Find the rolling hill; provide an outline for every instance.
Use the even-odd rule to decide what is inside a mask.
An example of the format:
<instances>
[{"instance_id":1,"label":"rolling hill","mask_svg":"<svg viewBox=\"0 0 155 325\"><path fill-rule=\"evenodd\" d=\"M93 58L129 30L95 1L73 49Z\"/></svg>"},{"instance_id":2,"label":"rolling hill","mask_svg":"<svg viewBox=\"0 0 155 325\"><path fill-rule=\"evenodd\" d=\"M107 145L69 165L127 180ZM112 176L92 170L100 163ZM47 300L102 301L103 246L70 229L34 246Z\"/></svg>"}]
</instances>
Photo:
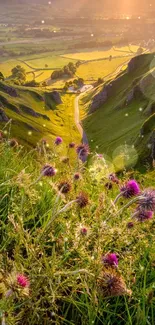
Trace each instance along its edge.
<instances>
[{"instance_id":1,"label":"rolling hill","mask_svg":"<svg viewBox=\"0 0 155 325\"><path fill-rule=\"evenodd\" d=\"M49 144L49 145L53 143L53 139L57 136L62 136L66 144L73 140L81 140L74 122L74 103L75 95L69 94L62 95L55 91L43 91L39 89L24 87L14 86L1 82L0 85L0 129L6 132L11 132L11 136L19 139L20 143L30 147L36 146L37 142L45 137Z\"/></svg>"},{"instance_id":2,"label":"rolling hill","mask_svg":"<svg viewBox=\"0 0 155 325\"><path fill-rule=\"evenodd\" d=\"M130 61L126 70L120 73L117 78L99 86L91 91L92 92L83 97L81 104L82 112L85 112L85 116L83 120L83 126L88 138L88 140L92 150L96 150L105 154L111 159L115 160L120 158L120 152L128 147L131 157L135 156L135 163L140 160L144 161L143 159L150 156L150 151L154 137L155 121L155 96L154 92L155 86L155 78L154 80L155 66L154 53L152 54L147 54L135 57Z\"/></svg>"},{"instance_id":3,"label":"rolling hill","mask_svg":"<svg viewBox=\"0 0 155 325\"><path fill-rule=\"evenodd\" d=\"M126 166L133 167L139 162L146 166L148 157L151 157L152 144L154 140L155 118L155 78L154 80L155 66L154 53L134 57L129 62L126 70L122 71L119 75L100 85L84 95L81 100L81 112L83 128L87 135L89 145L92 151L96 151L105 155L115 166L116 171ZM0 113L1 129L11 131L11 136L19 139L21 144L25 144L30 147L34 147L42 138L46 138L49 144L53 144L53 139L58 135L63 137L65 145L72 141L77 142L81 141L74 119L74 106L75 94L60 94L55 91L50 91L18 86L12 86L4 82L0 82ZM11 118L11 128L9 121Z\"/></svg>"}]
</instances>

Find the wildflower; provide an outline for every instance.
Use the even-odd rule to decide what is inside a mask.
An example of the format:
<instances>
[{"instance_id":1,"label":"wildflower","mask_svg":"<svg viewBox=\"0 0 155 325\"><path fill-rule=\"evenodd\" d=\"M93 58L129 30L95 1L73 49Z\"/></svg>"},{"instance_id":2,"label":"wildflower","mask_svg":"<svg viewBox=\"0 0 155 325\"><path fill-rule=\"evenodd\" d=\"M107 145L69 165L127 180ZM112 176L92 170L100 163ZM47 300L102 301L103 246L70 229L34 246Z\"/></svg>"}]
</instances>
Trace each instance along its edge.
<instances>
[{"instance_id":1,"label":"wildflower","mask_svg":"<svg viewBox=\"0 0 155 325\"><path fill-rule=\"evenodd\" d=\"M129 198L137 195L140 193L140 189L138 184L135 180L131 180L129 181L128 181L126 185L124 185L121 189L122 194L125 198Z\"/></svg>"},{"instance_id":2,"label":"wildflower","mask_svg":"<svg viewBox=\"0 0 155 325\"><path fill-rule=\"evenodd\" d=\"M138 184L135 180L131 180L129 181L125 184L125 185L121 187L120 191L121 191L120 193L116 198L114 202L115 204L121 196L125 197L126 198L130 198L134 196L137 196L140 192L140 188Z\"/></svg>"},{"instance_id":3,"label":"wildflower","mask_svg":"<svg viewBox=\"0 0 155 325\"><path fill-rule=\"evenodd\" d=\"M127 228L129 228L129 229L134 227L134 223L132 222L128 222L127 224Z\"/></svg>"},{"instance_id":4,"label":"wildflower","mask_svg":"<svg viewBox=\"0 0 155 325\"><path fill-rule=\"evenodd\" d=\"M104 264L106 264L110 266L114 266L117 267L118 265L118 261L117 257L115 253L110 253L108 254L104 256L103 256L102 260Z\"/></svg>"},{"instance_id":5,"label":"wildflower","mask_svg":"<svg viewBox=\"0 0 155 325\"><path fill-rule=\"evenodd\" d=\"M61 191L61 193L66 194L71 190L71 186L70 182L66 181L62 181L58 186L59 191Z\"/></svg>"},{"instance_id":6,"label":"wildflower","mask_svg":"<svg viewBox=\"0 0 155 325\"><path fill-rule=\"evenodd\" d=\"M104 297L110 297L127 295L127 294L131 295L131 291L127 289L125 282L121 275L120 275L113 269L108 269L103 271L101 276L100 277L97 282L98 283L98 287L100 291Z\"/></svg>"},{"instance_id":7,"label":"wildflower","mask_svg":"<svg viewBox=\"0 0 155 325\"><path fill-rule=\"evenodd\" d=\"M82 144L77 146L76 151L80 160L83 162L85 162L88 156L89 152L89 146L85 144Z\"/></svg>"},{"instance_id":8,"label":"wildflower","mask_svg":"<svg viewBox=\"0 0 155 325\"><path fill-rule=\"evenodd\" d=\"M77 203L79 207L79 208L83 208L87 206L89 202L87 194L83 192L81 192L76 199L77 199Z\"/></svg>"},{"instance_id":9,"label":"wildflower","mask_svg":"<svg viewBox=\"0 0 155 325\"><path fill-rule=\"evenodd\" d=\"M30 283L29 284L29 280L25 275L19 274L17 276L17 281L18 285L24 288L27 287L29 287Z\"/></svg>"},{"instance_id":10,"label":"wildflower","mask_svg":"<svg viewBox=\"0 0 155 325\"><path fill-rule=\"evenodd\" d=\"M143 222L145 221L153 218L153 212L151 211L141 210L137 210L133 216L135 216L135 218L139 221Z\"/></svg>"},{"instance_id":11,"label":"wildflower","mask_svg":"<svg viewBox=\"0 0 155 325\"><path fill-rule=\"evenodd\" d=\"M75 179L73 180L79 180L80 178L80 174L79 173L75 173L73 178Z\"/></svg>"},{"instance_id":12,"label":"wildflower","mask_svg":"<svg viewBox=\"0 0 155 325\"><path fill-rule=\"evenodd\" d=\"M83 235L87 235L88 230L86 229L88 228L85 227L81 228L81 234Z\"/></svg>"},{"instance_id":13,"label":"wildflower","mask_svg":"<svg viewBox=\"0 0 155 325\"><path fill-rule=\"evenodd\" d=\"M151 189L149 189L145 190L142 194L142 196L140 196L139 200L139 204L138 209L141 210L151 211L155 211L155 190Z\"/></svg>"},{"instance_id":14,"label":"wildflower","mask_svg":"<svg viewBox=\"0 0 155 325\"><path fill-rule=\"evenodd\" d=\"M72 141L69 145L69 148L74 148L75 147L75 143L73 142Z\"/></svg>"},{"instance_id":15,"label":"wildflower","mask_svg":"<svg viewBox=\"0 0 155 325\"><path fill-rule=\"evenodd\" d=\"M63 141L61 137L57 137L55 140L55 144L58 145L60 145Z\"/></svg>"},{"instance_id":16,"label":"wildflower","mask_svg":"<svg viewBox=\"0 0 155 325\"><path fill-rule=\"evenodd\" d=\"M9 143L10 147L17 147L18 145L18 143L16 139L10 139Z\"/></svg>"},{"instance_id":17,"label":"wildflower","mask_svg":"<svg viewBox=\"0 0 155 325\"><path fill-rule=\"evenodd\" d=\"M53 167L49 164L45 164L44 167L43 167L41 172L43 176L51 177L55 175L56 173L56 171L54 167Z\"/></svg>"}]
</instances>

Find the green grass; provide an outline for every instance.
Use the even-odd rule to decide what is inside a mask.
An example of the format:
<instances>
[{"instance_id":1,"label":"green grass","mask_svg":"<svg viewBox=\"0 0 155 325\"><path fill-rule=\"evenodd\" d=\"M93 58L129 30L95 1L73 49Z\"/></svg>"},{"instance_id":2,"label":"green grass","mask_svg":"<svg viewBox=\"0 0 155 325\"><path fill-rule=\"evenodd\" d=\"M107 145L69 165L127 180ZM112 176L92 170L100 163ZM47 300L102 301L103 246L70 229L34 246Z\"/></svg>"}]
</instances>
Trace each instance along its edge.
<instances>
[{"instance_id":1,"label":"green grass","mask_svg":"<svg viewBox=\"0 0 155 325\"><path fill-rule=\"evenodd\" d=\"M0 254L1 263L0 272L0 300L1 317L5 323L13 325L20 323L26 325L40 325L44 324L71 325L75 324L88 325L115 325L154 325L155 317L154 284L155 280L154 261L154 219L141 222L132 219L131 216L135 209L136 205L132 205L120 215L119 210L127 202L123 198L114 207L111 203L119 192L119 185L113 184L112 190L108 191L105 185L108 181L109 172L103 160L93 156L86 169L79 163L73 148L68 154L69 158L73 149L74 159L68 164L61 163L62 155L58 147L54 152L44 149L44 154L38 155L34 149L27 154L23 148L9 148L9 142L5 140L0 145L1 162L0 167L0 202L1 222L0 233L1 237ZM104 279L107 269L112 275L114 271L123 278L127 289L131 290L131 295L115 297L111 296L107 297L106 292L102 290L101 282L97 281ZM144 176L132 171L131 173L123 173L120 179L120 186L129 178L136 178L140 185L142 191L148 187L154 186L155 171L148 171ZM90 202L84 209L79 209L75 202L60 212L66 205L76 198L81 190L87 193ZM120 259L118 269L114 267L108 267L102 264L102 256L110 252L116 253ZM51 163L57 170L57 174L52 179L44 177L36 182L40 175L40 171L45 162ZM62 179L67 179L71 185L71 190L66 196L59 194L57 188ZM30 282L29 290L19 286L16 279L18 274L25 274ZM81 180L74 182L73 177L75 171L80 172ZM81 227L87 227L87 234L82 236ZM127 225L131 220L135 223L133 228L128 228Z\"/></svg>"},{"instance_id":2,"label":"green grass","mask_svg":"<svg viewBox=\"0 0 155 325\"><path fill-rule=\"evenodd\" d=\"M89 143L92 149L105 153L115 166L115 159L119 160L119 149L125 148L126 144L131 148L138 143L135 149L134 155L138 158L146 151L148 155L147 145L153 131L154 127L151 128L149 135L142 137L140 131L144 122L146 121L147 117L146 108L148 104L153 102L154 86L154 79L148 84L145 90L145 94L136 99L133 99L131 103L127 105L125 102L128 94L133 87L132 85L137 79L146 77L150 72L149 68L152 61L153 55L141 56L141 60L137 69L133 73L129 74L126 71L122 73L122 77L113 91L113 95L106 101L106 104L102 105L92 114L88 115L90 105L93 97L103 89L103 85L89 93L82 99L80 104L81 108L81 118L83 118L83 125L87 135ZM130 154L133 155L132 149Z\"/></svg>"},{"instance_id":3,"label":"green grass","mask_svg":"<svg viewBox=\"0 0 155 325\"><path fill-rule=\"evenodd\" d=\"M80 136L76 127L74 119L74 105L75 95L70 94L62 95L62 104L56 106L50 98L50 94L47 90L44 94L44 92L39 90L38 91L30 88L16 87L19 97L15 98L11 97L2 91L0 91L0 95L8 102L4 106L5 111L8 117L13 120L11 128L11 132L12 136L19 138L22 143L27 143L31 146L35 146L38 141L42 138L46 138L49 144L52 145L55 137L59 135L63 137L66 144L70 142L74 139L80 142ZM15 112L14 107L20 109L21 105L24 105L31 108L35 111L39 113L44 114L50 118L50 121L44 119L39 117L34 117L28 114L22 113L22 115ZM45 102L40 99L40 95L45 98ZM13 107L11 110L10 108L10 103Z\"/></svg>"},{"instance_id":4,"label":"green grass","mask_svg":"<svg viewBox=\"0 0 155 325\"><path fill-rule=\"evenodd\" d=\"M34 55L31 59L31 56L25 57L22 59L31 66L38 69L43 69L45 68L45 64L47 64L49 69L61 68L68 64L70 61L72 62L76 60L60 57L62 56L56 55L54 55L49 53L47 54L38 56L37 54L36 56Z\"/></svg>"}]
</instances>

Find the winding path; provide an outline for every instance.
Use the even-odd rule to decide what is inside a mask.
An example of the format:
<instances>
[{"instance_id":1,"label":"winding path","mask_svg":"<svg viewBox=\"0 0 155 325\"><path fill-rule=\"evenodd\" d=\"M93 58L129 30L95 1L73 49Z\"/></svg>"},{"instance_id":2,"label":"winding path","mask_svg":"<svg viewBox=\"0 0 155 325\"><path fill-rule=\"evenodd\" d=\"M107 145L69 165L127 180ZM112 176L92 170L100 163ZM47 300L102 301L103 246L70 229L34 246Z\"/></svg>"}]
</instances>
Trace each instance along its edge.
<instances>
[{"instance_id":1,"label":"winding path","mask_svg":"<svg viewBox=\"0 0 155 325\"><path fill-rule=\"evenodd\" d=\"M80 96L79 94L75 99L74 105L75 109L75 123L80 134L81 135L83 144L89 144L87 136L83 128L82 127L80 120L79 105L79 99L86 93L93 89L93 86L91 85L85 85L81 90ZM117 69L113 72L104 77L104 79L107 78L111 77L109 76L114 76L118 75L118 74L121 70L123 66L127 64L130 61L128 60L122 64L121 65L117 67Z\"/></svg>"},{"instance_id":2,"label":"winding path","mask_svg":"<svg viewBox=\"0 0 155 325\"><path fill-rule=\"evenodd\" d=\"M75 100L74 104L75 106L75 123L82 138L82 142L85 144L88 144L88 139L86 134L82 127L81 123L80 122L79 105L79 99L86 93L92 89L93 89L93 86L91 85L87 85L89 86L84 86L81 91L81 94L76 97Z\"/></svg>"}]
</instances>

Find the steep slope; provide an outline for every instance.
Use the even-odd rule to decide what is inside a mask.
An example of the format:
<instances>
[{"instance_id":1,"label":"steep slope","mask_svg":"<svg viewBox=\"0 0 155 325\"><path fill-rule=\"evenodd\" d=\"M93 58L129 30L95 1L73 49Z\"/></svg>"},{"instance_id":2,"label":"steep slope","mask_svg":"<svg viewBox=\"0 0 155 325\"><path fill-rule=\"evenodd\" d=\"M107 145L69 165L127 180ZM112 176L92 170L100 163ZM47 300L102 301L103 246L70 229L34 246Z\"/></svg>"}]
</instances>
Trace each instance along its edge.
<instances>
[{"instance_id":1,"label":"steep slope","mask_svg":"<svg viewBox=\"0 0 155 325\"><path fill-rule=\"evenodd\" d=\"M155 65L154 54L145 54L147 55L138 56L132 59L128 64L128 68L115 79L94 89L90 94L84 97L82 102L88 115L83 121L83 125L88 137L89 143L92 149L95 150L97 145L99 147L99 151L107 155L114 160L120 158L120 153L125 147L132 148L131 152L131 156L135 155L135 159L134 163L142 158L150 156L151 145L154 137L155 119L155 77Z\"/></svg>"},{"instance_id":2,"label":"steep slope","mask_svg":"<svg viewBox=\"0 0 155 325\"><path fill-rule=\"evenodd\" d=\"M15 86L11 86L1 82L0 85L0 129L6 130L12 134L10 135L20 140L20 143L26 144L29 146L35 146L38 141L43 138L46 138L49 143L53 143L53 139L58 135L63 137L65 143L68 143L74 139L79 140L79 135L74 122L74 103L75 95L61 95L55 91L43 91L39 89Z\"/></svg>"}]
</instances>

